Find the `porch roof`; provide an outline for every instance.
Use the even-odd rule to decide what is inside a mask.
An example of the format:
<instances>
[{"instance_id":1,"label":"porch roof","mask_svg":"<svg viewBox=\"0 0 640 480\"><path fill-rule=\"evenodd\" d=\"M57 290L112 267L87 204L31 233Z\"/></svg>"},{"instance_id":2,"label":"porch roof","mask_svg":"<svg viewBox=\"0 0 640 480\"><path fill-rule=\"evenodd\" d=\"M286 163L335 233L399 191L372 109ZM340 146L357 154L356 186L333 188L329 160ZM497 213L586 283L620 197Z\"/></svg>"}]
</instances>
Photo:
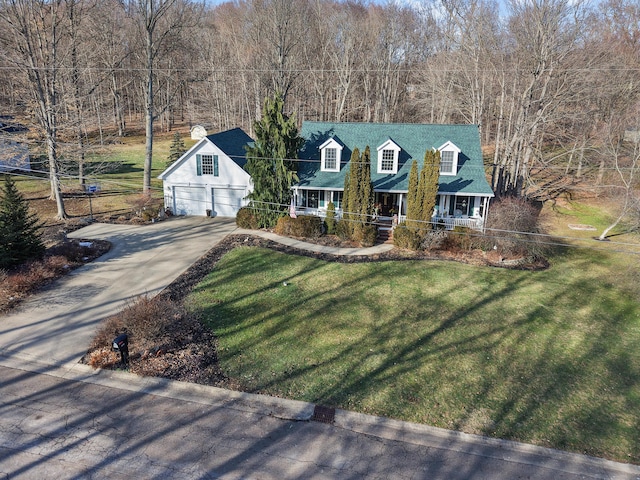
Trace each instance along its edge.
<instances>
[{"instance_id":1,"label":"porch roof","mask_svg":"<svg viewBox=\"0 0 640 480\"><path fill-rule=\"evenodd\" d=\"M454 194L469 194L485 196L494 196L485 176L478 127L474 125L390 124L392 123L357 123L307 122L302 123L301 136L305 139L305 143L299 153L298 174L299 178L298 187L308 189L329 189L342 190L344 186L344 178L353 149L357 147L362 153L367 145L371 151L371 177L375 191L404 192L408 191L408 179L413 159L417 160L421 169L426 150L437 149L448 141L453 142L460 150L457 174L449 176L439 175L439 191ZM396 174L377 174L377 148L389 139L393 140L401 148L398 161L398 170ZM319 147L332 137L344 145L339 172L321 172L321 155Z\"/></svg>"}]
</instances>

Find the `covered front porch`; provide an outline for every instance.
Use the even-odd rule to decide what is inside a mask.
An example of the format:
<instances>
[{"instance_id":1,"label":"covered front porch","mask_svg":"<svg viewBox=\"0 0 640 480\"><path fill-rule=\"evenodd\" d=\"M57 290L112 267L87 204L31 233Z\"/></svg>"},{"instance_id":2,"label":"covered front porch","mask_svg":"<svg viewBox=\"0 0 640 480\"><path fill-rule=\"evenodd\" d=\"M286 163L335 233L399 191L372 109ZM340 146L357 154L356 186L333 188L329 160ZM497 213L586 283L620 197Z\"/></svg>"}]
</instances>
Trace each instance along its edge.
<instances>
[{"instance_id":1,"label":"covered front porch","mask_svg":"<svg viewBox=\"0 0 640 480\"><path fill-rule=\"evenodd\" d=\"M482 231L490 197L477 195L440 194L436 198L436 204L432 219L433 223L442 225L447 231L459 226ZM327 207L330 202L334 203L337 219L342 217L342 191L298 189L294 193L294 205L296 214L309 215L326 216ZM375 192L373 221L379 224L393 226L406 221L406 192Z\"/></svg>"}]
</instances>

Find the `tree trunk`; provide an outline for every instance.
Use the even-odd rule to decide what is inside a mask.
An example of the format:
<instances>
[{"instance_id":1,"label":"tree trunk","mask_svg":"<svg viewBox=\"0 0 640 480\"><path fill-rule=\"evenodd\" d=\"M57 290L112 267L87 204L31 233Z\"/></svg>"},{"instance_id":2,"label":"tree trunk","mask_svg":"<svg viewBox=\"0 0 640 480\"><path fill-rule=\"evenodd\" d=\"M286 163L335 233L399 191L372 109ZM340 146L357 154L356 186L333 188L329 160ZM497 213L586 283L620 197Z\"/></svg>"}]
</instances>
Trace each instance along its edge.
<instances>
[{"instance_id":1,"label":"tree trunk","mask_svg":"<svg viewBox=\"0 0 640 480\"><path fill-rule=\"evenodd\" d=\"M146 43L146 75L145 98L145 133L146 137L145 150L144 172L143 183L143 195L150 195L151 191L151 174L152 164L153 144L154 104L153 79L154 76L153 61L153 30L147 30Z\"/></svg>"}]
</instances>

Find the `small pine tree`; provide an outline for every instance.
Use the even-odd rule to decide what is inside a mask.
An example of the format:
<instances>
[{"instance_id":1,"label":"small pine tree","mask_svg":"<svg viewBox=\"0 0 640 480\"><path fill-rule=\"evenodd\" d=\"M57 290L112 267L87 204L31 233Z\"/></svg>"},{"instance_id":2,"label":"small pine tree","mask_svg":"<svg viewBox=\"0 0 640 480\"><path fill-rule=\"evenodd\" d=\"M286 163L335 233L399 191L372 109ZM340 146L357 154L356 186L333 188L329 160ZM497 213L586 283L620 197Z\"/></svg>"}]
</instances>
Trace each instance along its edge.
<instances>
[{"instance_id":1,"label":"small pine tree","mask_svg":"<svg viewBox=\"0 0 640 480\"><path fill-rule=\"evenodd\" d=\"M0 268L7 268L15 266L27 260L41 257L45 250L41 237L41 224L35 214L29 212L29 206L18 190L12 178L6 174L0 202Z\"/></svg>"},{"instance_id":2,"label":"small pine tree","mask_svg":"<svg viewBox=\"0 0 640 480\"><path fill-rule=\"evenodd\" d=\"M187 149L179 133L175 131L172 142L170 146L170 151L169 155L167 159L167 168L171 165L183 155L187 150Z\"/></svg>"},{"instance_id":3,"label":"small pine tree","mask_svg":"<svg viewBox=\"0 0 640 480\"><path fill-rule=\"evenodd\" d=\"M409 175L408 183L407 204L407 227L414 229L418 228L418 220L420 216L420 204L418 200L418 184L419 178L417 161L414 158Z\"/></svg>"}]
</instances>

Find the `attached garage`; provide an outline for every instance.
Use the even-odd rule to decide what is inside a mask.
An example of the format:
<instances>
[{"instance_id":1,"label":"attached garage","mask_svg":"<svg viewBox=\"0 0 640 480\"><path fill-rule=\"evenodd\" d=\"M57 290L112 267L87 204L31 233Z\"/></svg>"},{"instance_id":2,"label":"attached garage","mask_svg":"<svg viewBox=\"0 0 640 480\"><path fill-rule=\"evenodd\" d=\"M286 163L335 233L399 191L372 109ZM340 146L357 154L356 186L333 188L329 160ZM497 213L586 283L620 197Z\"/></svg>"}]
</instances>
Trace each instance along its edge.
<instances>
[{"instance_id":1,"label":"attached garage","mask_svg":"<svg viewBox=\"0 0 640 480\"><path fill-rule=\"evenodd\" d=\"M206 197L206 189L202 187L178 186L173 187L173 210L176 215L205 215L208 208Z\"/></svg>"},{"instance_id":2,"label":"attached garage","mask_svg":"<svg viewBox=\"0 0 640 480\"><path fill-rule=\"evenodd\" d=\"M175 215L184 215L203 216L209 214L213 216L235 217L237 213L247 202L245 198L253 188L250 177L243 167L246 163L246 147L254 141L240 129L234 129L204 137L179 159L159 176L163 181L165 204Z\"/></svg>"},{"instance_id":3,"label":"attached garage","mask_svg":"<svg viewBox=\"0 0 640 480\"><path fill-rule=\"evenodd\" d=\"M244 189L224 188L212 188L212 211L214 216L235 217L240 208L243 206L243 199L245 195Z\"/></svg>"}]
</instances>

